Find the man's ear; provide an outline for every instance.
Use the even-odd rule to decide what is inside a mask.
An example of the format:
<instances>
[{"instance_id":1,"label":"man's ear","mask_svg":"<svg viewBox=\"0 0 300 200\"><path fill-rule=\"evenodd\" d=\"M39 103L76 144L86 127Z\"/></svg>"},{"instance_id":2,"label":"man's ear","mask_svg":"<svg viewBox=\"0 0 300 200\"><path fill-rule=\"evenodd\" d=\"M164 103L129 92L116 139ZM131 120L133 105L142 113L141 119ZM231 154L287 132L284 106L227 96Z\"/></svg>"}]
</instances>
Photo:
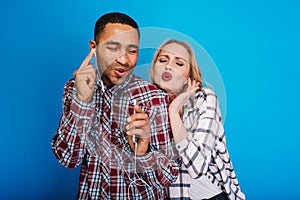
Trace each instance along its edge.
<instances>
[{"instance_id":1,"label":"man's ear","mask_svg":"<svg viewBox=\"0 0 300 200\"><path fill-rule=\"evenodd\" d=\"M90 50L96 47L96 42L94 40L90 40L89 44L90 42Z\"/></svg>"}]
</instances>

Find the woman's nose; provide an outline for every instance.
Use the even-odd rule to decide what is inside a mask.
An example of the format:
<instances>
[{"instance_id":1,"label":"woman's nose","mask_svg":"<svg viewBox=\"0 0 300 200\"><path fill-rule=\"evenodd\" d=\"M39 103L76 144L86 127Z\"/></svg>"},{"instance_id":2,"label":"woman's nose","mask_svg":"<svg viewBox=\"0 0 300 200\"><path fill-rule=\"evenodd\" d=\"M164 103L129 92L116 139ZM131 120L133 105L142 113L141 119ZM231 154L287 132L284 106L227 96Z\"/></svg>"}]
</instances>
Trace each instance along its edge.
<instances>
[{"instance_id":1,"label":"woman's nose","mask_svg":"<svg viewBox=\"0 0 300 200\"><path fill-rule=\"evenodd\" d=\"M169 64L167 65L165 65L165 69L167 70L171 70L172 68Z\"/></svg>"}]
</instances>

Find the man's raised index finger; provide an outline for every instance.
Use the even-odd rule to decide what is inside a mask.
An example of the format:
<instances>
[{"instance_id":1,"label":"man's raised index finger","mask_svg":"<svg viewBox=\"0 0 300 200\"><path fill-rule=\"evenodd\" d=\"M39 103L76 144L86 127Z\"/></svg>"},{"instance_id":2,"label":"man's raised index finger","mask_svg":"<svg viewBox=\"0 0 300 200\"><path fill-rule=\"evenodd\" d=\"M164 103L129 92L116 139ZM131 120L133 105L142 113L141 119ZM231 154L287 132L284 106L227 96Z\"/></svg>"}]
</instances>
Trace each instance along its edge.
<instances>
[{"instance_id":1,"label":"man's raised index finger","mask_svg":"<svg viewBox=\"0 0 300 200\"><path fill-rule=\"evenodd\" d=\"M92 59L94 55L94 51L92 48L91 50L87 56L83 61L81 67L84 66L88 65Z\"/></svg>"}]
</instances>

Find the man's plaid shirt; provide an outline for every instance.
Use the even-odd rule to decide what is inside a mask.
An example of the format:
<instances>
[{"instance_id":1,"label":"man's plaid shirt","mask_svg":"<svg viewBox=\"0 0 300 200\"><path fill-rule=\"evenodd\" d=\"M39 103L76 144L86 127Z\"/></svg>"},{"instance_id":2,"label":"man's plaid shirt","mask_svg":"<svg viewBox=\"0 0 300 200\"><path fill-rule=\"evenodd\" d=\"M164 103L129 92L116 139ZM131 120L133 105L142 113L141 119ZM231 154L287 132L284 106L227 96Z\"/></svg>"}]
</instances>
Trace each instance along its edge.
<instances>
[{"instance_id":1,"label":"man's plaid shirt","mask_svg":"<svg viewBox=\"0 0 300 200\"><path fill-rule=\"evenodd\" d=\"M99 75L97 78L97 82L92 102L87 103L80 100L77 97L74 78L65 84L63 100L63 112L57 132L53 138L51 143L53 151L60 163L68 168L73 168L81 164L79 189L78 192L78 199L166 199L166 187L176 180L179 169L179 165L176 161L176 152L171 135L167 109L168 103L168 96L155 86L132 74L128 78L123 84L114 86L110 88L105 87L101 87ZM128 143L126 129L127 124L126 120L133 112L133 102L136 102L148 115L151 128L150 142L148 152L144 155L135 157Z\"/></svg>"}]
</instances>

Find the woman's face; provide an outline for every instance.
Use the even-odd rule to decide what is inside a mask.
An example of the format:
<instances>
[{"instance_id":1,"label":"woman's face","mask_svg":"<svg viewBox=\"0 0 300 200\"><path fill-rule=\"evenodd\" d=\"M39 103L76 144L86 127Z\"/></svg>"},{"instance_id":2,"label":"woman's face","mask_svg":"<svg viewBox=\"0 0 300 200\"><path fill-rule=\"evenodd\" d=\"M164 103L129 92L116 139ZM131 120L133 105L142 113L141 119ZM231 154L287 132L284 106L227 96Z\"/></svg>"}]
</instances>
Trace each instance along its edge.
<instances>
[{"instance_id":1,"label":"woman's face","mask_svg":"<svg viewBox=\"0 0 300 200\"><path fill-rule=\"evenodd\" d=\"M157 59L154 65L153 76L154 81L158 86L166 91L170 95L177 95L178 93L183 87L189 75L190 68L189 55L188 51L182 45L175 43L171 43L164 46L159 54Z\"/></svg>"}]
</instances>

